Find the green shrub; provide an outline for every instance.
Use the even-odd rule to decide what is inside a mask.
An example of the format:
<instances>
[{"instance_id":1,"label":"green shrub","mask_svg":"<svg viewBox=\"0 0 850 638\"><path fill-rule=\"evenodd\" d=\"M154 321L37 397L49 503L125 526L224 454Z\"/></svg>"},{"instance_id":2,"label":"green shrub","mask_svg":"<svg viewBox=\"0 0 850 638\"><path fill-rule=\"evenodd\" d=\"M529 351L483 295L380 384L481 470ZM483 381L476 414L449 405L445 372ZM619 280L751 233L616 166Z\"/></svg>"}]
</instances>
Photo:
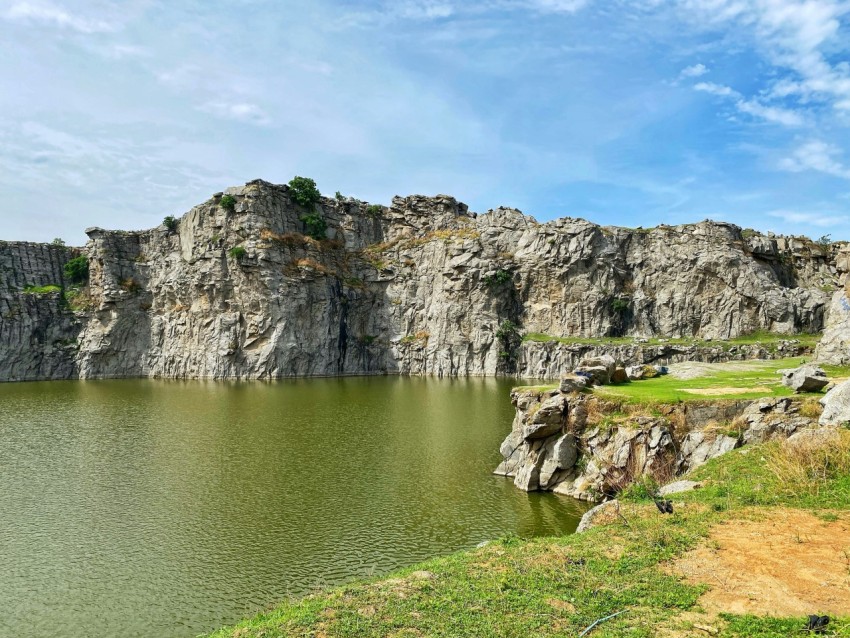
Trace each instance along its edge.
<instances>
[{"instance_id":1,"label":"green shrub","mask_svg":"<svg viewBox=\"0 0 850 638\"><path fill-rule=\"evenodd\" d=\"M173 216L169 215L164 218L163 224L169 232L173 232L178 227L179 221Z\"/></svg>"},{"instance_id":2,"label":"green shrub","mask_svg":"<svg viewBox=\"0 0 850 638\"><path fill-rule=\"evenodd\" d=\"M64 240L60 238L57 237L52 240L51 244L55 246L63 247L67 246Z\"/></svg>"},{"instance_id":3,"label":"green shrub","mask_svg":"<svg viewBox=\"0 0 850 638\"><path fill-rule=\"evenodd\" d=\"M626 312L629 308L629 301L625 299L620 298L616 298L611 301L611 309L614 313L618 314L622 314Z\"/></svg>"},{"instance_id":4,"label":"green shrub","mask_svg":"<svg viewBox=\"0 0 850 638\"><path fill-rule=\"evenodd\" d=\"M340 202L344 200L345 198L341 193L340 191L336 191L335 195L335 199Z\"/></svg>"},{"instance_id":5,"label":"green shrub","mask_svg":"<svg viewBox=\"0 0 850 638\"><path fill-rule=\"evenodd\" d=\"M86 281L89 276L89 265L86 256L82 255L72 259L64 265L64 275L73 283L81 283Z\"/></svg>"},{"instance_id":6,"label":"green shrub","mask_svg":"<svg viewBox=\"0 0 850 638\"><path fill-rule=\"evenodd\" d=\"M376 218L382 216L382 207L378 205L369 205L366 209L366 213L369 217Z\"/></svg>"},{"instance_id":7,"label":"green shrub","mask_svg":"<svg viewBox=\"0 0 850 638\"><path fill-rule=\"evenodd\" d=\"M226 211L231 213L235 212L236 200L233 196L229 195L224 195L219 202L219 205Z\"/></svg>"},{"instance_id":8,"label":"green shrub","mask_svg":"<svg viewBox=\"0 0 850 638\"><path fill-rule=\"evenodd\" d=\"M512 281L513 277L512 273L504 269L498 269L494 275L486 275L483 279L484 283L489 287L497 287L509 282Z\"/></svg>"},{"instance_id":9,"label":"green shrub","mask_svg":"<svg viewBox=\"0 0 850 638\"><path fill-rule=\"evenodd\" d=\"M228 254L232 258L238 260L245 256L247 251L243 246L235 246L230 249Z\"/></svg>"},{"instance_id":10,"label":"green shrub","mask_svg":"<svg viewBox=\"0 0 850 638\"><path fill-rule=\"evenodd\" d=\"M831 236L830 234L826 234L817 239L816 241L820 246L825 247L829 247L832 243Z\"/></svg>"},{"instance_id":11,"label":"green shrub","mask_svg":"<svg viewBox=\"0 0 850 638\"><path fill-rule=\"evenodd\" d=\"M289 182L290 195L295 202L310 211L320 199L321 195L313 179L297 176Z\"/></svg>"},{"instance_id":12,"label":"green shrub","mask_svg":"<svg viewBox=\"0 0 850 638\"><path fill-rule=\"evenodd\" d=\"M321 240L326 238L327 223L321 215L315 212L311 212L301 216L300 219L305 225L306 229L306 234L316 240Z\"/></svg>"}]
</instances>

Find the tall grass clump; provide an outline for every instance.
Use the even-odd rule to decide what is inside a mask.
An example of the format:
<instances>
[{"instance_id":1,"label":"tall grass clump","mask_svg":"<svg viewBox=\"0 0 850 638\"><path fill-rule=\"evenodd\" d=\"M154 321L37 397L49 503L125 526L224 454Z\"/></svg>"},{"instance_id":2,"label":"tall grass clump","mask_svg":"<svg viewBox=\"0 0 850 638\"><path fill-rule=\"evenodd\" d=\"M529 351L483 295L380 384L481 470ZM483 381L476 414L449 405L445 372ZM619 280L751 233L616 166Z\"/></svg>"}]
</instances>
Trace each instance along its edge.
<instances>
[{"instance_id":1,"label":"tall grass clump","mask_svg":"<svg viewBox=\"0 0 850 638\"><path fill-rule=\"evenodd\" d=\"M817 495L822 488L831 481L850 476L850 430L817 430L820 436L776 443L766 446L763 451L766 467L776 479L778 488L787 494L798 494Z\"/></svg>"}]
</instances>

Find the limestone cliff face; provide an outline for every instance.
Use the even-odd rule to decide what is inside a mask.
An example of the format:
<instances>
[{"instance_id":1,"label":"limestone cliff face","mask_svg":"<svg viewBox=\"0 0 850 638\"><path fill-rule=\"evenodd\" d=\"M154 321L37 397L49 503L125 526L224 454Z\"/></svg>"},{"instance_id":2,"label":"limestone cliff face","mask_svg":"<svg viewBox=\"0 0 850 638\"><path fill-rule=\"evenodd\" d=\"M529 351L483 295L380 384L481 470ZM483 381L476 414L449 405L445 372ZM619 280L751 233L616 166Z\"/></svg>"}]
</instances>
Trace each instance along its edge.
<instances>
[{"instance_id":1,"label":"limestone cliff face","mask_svg":"<svg viewBox=\"0 0 850 638\"><path fill-rule=\"evenodd\" d=\"M839 283L844 283L833 295L828 315L828 319L824 334L817 350L817 357L819 361L840 365L850 365L850 275L850 246L844 246L837 256L836 261L836 268L840 275Z\"/></svg>"},{"instance_id":2,"label":"limestone cliff face","mask_svg":"<svg viewBox=\"0 0 850 638\"><path fill-rule=\"evenodd\" d=\"M255 181L226 192L237 200L233 211L221 206L221 193L185 214L174 231L161 227L137 233L89 229L90 282L86 309L72 312L56 297L22 297L24 285L61 282L62 249L28 244L0 245L0 257L15 276L3 276L0 297L4 314L0 345L0 379L147 376L183 378L260 378L354 374L391 374L560 376L572 362L574 353L557 345L518 342L519 332L537 332L560 336L645 336L725 338L761 329L787 333L822 330L830 295L821 290L836 281L831 255L809 240L744 235L737 226L707 222L648 230L601 227L583 220L563 219L543 224L508 208L477 215L448 196L395 198L388 209L349 199L322 199L317 209L328 224L327 241L310 240L288 187Z\"/></svg>"},{"instance_id":3,"label":"limestone cliff face","mask_svg":"<svg viewBox=\"0 0 850 638\"><path fill-rule=\"evenodd\" d=\"M83 324L66 308L60 292L30 292L28 288L64 284L63 265L78 253L64 247L44 244L0 242L0 380L27 380L69 378L76 375L76 336Z\"/></svg>"}]
</instances>

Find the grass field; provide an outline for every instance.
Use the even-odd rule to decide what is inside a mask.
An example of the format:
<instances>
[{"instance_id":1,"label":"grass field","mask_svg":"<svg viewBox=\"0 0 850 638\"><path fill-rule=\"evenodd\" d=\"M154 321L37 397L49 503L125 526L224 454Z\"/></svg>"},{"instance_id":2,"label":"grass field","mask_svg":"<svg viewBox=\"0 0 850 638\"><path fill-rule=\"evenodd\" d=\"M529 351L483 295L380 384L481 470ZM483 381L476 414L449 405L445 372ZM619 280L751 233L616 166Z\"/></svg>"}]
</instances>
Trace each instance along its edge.
<instances>
[{"instance_id":1,"label":"grass field","mask_svg":"<svg viewBox=\"0 0 850 638\"><path fill-rule=\"evenodd\" d=\"M603 338L561 337L538 333L528 333L523 336L523 341L542 342L556 342L569 345L618 345L622 346L635 345L656 346L660 345L701 346L718 346L728 349L735 346L752 345L758 344L771 351L775 350L781 341L790 340L797 340L806 347L815 348L822 335L804 333L792 335L760 331L726 340L706 340L694 338L647 339L644 343L639 343L636 337L613 337Z\"/></svg>"}]
</instances>

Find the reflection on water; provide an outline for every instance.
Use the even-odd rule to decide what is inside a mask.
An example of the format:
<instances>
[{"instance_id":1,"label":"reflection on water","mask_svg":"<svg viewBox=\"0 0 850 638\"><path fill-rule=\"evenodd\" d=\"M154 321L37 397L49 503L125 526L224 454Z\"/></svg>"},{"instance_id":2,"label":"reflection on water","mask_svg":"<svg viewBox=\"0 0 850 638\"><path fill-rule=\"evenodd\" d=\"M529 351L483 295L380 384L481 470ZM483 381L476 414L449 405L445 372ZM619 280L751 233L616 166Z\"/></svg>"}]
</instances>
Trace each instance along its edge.
<instances>
[{"instance_id":1,"label":"reflection on water","mask_svg":"<svg viewBox=\"0 0 850 638\"><path fill-rule=\"evenodd\" d=\"M524 536L567 533L574 529L583 506L552 495L526 494L490 472L499 461L498 446L510 427L509 381L388 378L304 379L272 383L175 382L150 380L0 384L0 636L127 636L188 637L235 621L289 595L299 595L312 587L380 573L512 532Z\"/></svg>"}]
</instances>

